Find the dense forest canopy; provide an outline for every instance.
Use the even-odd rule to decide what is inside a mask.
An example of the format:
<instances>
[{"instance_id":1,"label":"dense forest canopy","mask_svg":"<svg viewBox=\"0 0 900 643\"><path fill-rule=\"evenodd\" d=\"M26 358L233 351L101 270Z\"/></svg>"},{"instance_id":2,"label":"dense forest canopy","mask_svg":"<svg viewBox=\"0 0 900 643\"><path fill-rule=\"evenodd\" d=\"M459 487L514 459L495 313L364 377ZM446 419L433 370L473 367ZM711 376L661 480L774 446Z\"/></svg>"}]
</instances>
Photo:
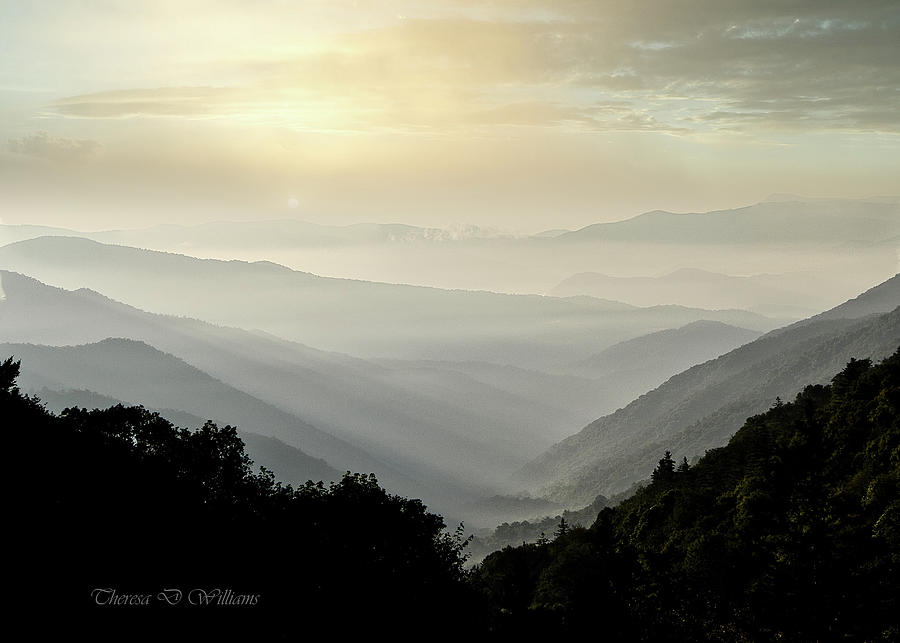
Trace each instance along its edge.
<instances>
[{"instance_id":1,"label":"dense forest canopy","mask_svg":"<svg viewBox=\"0 0 900 643\"><path fill-rule=\"evenodd\" d=\"M809 386L791 403L776 402L768 412L750 418L725 447L711 450L693 466L664 454L652 476L652 482L616 507L603 509L592 527L568 529L553 541L507 548L488 557L476 572L476 581L493 603L495 629L510 632L543 632L602 633L606 640L681 640L756 641L897 640L900 545L900 350L877 366L867 360L853 361L826 386Z\"/></svg>"},{"instance_id":2,"label":"dense forest canopy","mask_svg":"<svg viewBox=\"0 0 900 643\"><path fill-rule=\"evenodd\" d=\"M280 484L268 471L255 472L234 427L208 423L196 430L181 429L141 407L116 406L103 410L68 409L57 416L47 412L36 398L22 395L15 386L19 363L9 359L0 363L0 414L5 429L18 440L17 452L28 468L26 483L20 487L30 519L23 524L21 548L29 565L22 592L31 595L53 593L56 612L65 619L37 622L37 629L60 627L68 618L87 619L93 627L136 621L166 632L172 625L202 628L203 633L266 633L282 635L324 625L335 634L360 630L401 632L426 623L444 622L451 630L460 624L458 609L474 616L479 610L468 607L474 592L464 583L462 538L446 533L442 517L428 512L421 502L388 494L372 475L348 474L331 486L313 482L294 488ZM189 591L221 592L211 606L189 605ZM177 588L184 594L178 606L169 605L160 592Z\"/></svg>"}]
</instances>

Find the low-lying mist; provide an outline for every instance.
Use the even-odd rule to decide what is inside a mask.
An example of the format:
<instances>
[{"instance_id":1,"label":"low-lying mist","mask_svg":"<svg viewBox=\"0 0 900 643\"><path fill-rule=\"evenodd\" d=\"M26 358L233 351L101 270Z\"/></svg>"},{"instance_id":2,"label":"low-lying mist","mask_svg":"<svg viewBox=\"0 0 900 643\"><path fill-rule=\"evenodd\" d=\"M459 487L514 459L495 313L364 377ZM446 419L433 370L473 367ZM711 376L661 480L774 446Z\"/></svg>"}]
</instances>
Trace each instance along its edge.
<instances>
[{"instance_id":1,"label":"low-lying mist","mask_svg":"<svg viewBox=\"0 0 900 643\"><path fill-rule=\"evenodd\" d=\"M762 334L839 305L893 276L897 270L898 203L884 200L853 202L781 202L706 214L649 213L623 222L529 236L474 229L444 231L403 225L318 226L294 221L216 223L88 233L31 226L0 226L0 323L0 338L8 350L30 355L23 366L23 384L56 400L105 399L147 404L172 416L238 424L266 462L277 463L293 481L331 471L374 471L389 489L420 498L449 517L477 526L585 507L601 492L620 492L647 475L660 435L644 436L656 420L624 422L620 434L594 439L584 455L607 443L602 472L547 455L585 426L644 399L672 378L744 346L757 346ZM671 394L675 402L697 396L697 409L668 414L702 423L726 416L733 426L745 411L766 407L768 398L727 397L745 385L741 379L718 382L724 371ZM895 284L869 296L867 314L889 312L896 297ZM694 438L677 438L694 449L713 447L728 436L699 427ZM880 352L890 336L864 346ZM734 409L719 409L716 402L727 399Z\"/></svg>"}]
</instances>

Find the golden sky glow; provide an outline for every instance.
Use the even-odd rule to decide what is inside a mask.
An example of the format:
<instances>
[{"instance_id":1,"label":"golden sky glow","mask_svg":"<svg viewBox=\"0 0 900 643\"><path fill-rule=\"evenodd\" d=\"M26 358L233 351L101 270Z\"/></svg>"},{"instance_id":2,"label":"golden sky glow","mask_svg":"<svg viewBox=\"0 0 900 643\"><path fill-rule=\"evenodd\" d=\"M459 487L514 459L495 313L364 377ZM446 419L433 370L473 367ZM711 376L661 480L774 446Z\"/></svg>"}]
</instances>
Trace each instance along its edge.
<instances>
[{"instance_id":1,"label":"golden sky glow","mask_svg":"<svg viewBox=\"0 0 900 643\"><path fill-rule=\"evenodd\" d=\"M573 226L626 217L648 209L701 210L759 201L772 191L855 197L899 192L900 159L900 9L895 2L727 2L708 0L683 2L537 1L301 1L57 2L0 0L0 141L0 216L4 220L87 228L232 218L294 217L325 223L396 221L434 225L460 221L523 230Z\"/></svg>"}]
</instances>

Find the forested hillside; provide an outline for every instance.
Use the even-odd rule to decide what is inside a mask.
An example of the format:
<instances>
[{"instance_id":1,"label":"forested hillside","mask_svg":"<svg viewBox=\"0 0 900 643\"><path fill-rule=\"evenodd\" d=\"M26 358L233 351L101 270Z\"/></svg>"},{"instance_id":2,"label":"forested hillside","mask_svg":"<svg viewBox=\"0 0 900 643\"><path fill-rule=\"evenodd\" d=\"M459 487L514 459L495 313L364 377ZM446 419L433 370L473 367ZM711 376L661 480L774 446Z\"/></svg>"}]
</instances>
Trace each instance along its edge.
<instances>
[{"instance_id":1,"label":"forested hillside","mask_svg":"<svg viewBox=\"0 0 900 643\"><path fill-rule=\"evenodd\" d=\"M341 479L342 474L322 460L308 455L301 450L291 446L276 438L238 429L237 434L245 446L245 451L257 466L271 470L279 481L291 484L302 484L309 479L335 483ZM55 390L47 388L42 388L37 391L36 395L49 411L58 413L70 407L99 408L107 408L121 404L128 405L125 401L96 393L90 390L80 389ZM150 411L156 412L177 427L198 427L204 424L205 420L193 414L168 408L158 408L148 407ZM23 379L20 374L19 380L20 388Z\"/></svg>"},{"instance_id":2,"label":"forested hillside","mask_svg":"<svg viewBox=\"0 0 900 643\"><path fill-rule=\"evenodd\" d=\"M554 541L506 548L489 556L477 571L477 582L493 604L493 628L506 634L577 633L624 641L856 641L897 640L900 544L900 352L875 366L868 360L852 361L826 385L808 385L791 404L778 401L768 412L750 418L725 447L710 451L693 466L666 451L652 475L652 483L616 507L602 510L591 528L560 529Z\"/></svg>"},{"instance_id":3,"label":"forested hillside","mask_svg":"<svg viewBox=\"0 0 900 643\"><path fill-rule=\"evenodd\" d=\"M479 614L463 576L462 541L445 533L442 517L428 512L421 502L390 495L370 475L350 474L331 486L311 482L295 488L277 483L271 475L255 473L234 428L210 423L194 431L174 428L167 420L140 407L117 406L104 410L68 409L57 416L47 412L37 399L21 395L15 384L20 364L10 359L0 362L0 418L25 471L13 494L28 518L15 523L13 550L24 565L12 586L21 598L52 597L53 617L29 625L35 639L88 626L93 635L115 633L118 625L142 626L131 638L154 632L181 640L191 632L204 638L274 635L278 639L325 627L336 636L363 631L402 633L439 622L452 631ZM198 596L212 597L205 604Z\"/></svg>"},{"instance_id":4,"label":"forested hillside","mask_svg":"<svg viewBox=\"0 0 900 643\"><path fill-rule=\"evenodd\" d=\"M882 306L893 304L886 314L853 318L855 308L845 307L841 319L811 318L768 334L715 359L688 369L614 413L597 419L578 433L565 439L521 470L523 485L569 507L585 506L599 494L613 496L649 475L660 452L668 448L692 459L709 449L726 443L747 417L764 411L776 397L791 398L807 383L824 383L852 357L879 359L889 356L900 341L900 298L887 302L880 302ZM870 293L877 293L885 286L894 286L900 282L896 276ZM853 302L860 307L868 302L864 295Z\"/></svg>"}]
</instances>

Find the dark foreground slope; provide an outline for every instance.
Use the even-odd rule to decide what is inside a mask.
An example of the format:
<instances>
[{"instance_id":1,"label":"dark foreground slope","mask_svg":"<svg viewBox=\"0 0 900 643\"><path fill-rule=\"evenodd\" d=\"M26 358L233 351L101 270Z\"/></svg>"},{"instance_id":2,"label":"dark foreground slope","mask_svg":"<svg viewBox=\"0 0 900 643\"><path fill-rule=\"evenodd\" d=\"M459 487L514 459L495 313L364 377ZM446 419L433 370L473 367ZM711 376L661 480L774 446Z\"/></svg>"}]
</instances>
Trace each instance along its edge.
<instances>
[{"instance_id":1,"label":"dark foreground slope","mask_svg":"<svg viewBox=\"0 0 900 643\"><path fill-rule=\"evenodd\" d=\"M272 471L278 480L290 484L302 484L309 480L331 482L338 482L343 475L321 459L312 457L276 438L238 429L238 436L244 444L246 452L256 465ZM98 393L92 390L67 388L51 389L45 387L37 390L37 396L48 410L57 414L70 407L80 407L88 409L107 408L118 405L129 405L126 401ZM156 412L177 427L200 427L206 422L200 417L177 409L148 407L150 411ZM21 353L12 353L17 357L21 357ZM21 386L23 379L20 375L19 382ZM0 347L1 355L4 349Z\"/></svg>"},{"instance_id":2,"label":"dark foreground slope","mask_svg":"<svg viewBox=\"0 0 900 643\"><path fill-rule=\"evenodd\" d=\"M387 494L371 476L349 475L329 487L312 483L293 489L254 472L234 428L208 424L195 431L176 429L168 421L141 408L119 406L104 410L70 409L57 416L16 390L17 362L0 362L0 416L13 450L26 463L11 495L22 512L13 522L14 551L22 574L11 579L10 588L23 605L47 610L46 618L30 621L28 635L38 641L63 632L68 636L108 634L124 641L155 634L167 640L258 640L294 638L325 630L338 637L348 633L389 631L399 633L428 626L452 631L463 626L465 616L477 614L464 581L460 541L444 534L442 517L427 512L421 502Z\"/></svg>"},{"instance_id":3,"label":"dark foreground slope","mask_svg":"<svg viewBox=\"0 0 900 643\"><path fill-rule=\"evenodd\" d=\"M370 476L350 475L329 488L311 483L294 490L253 472L234 428L208 424L196 431L180 430L144 408L118 406L102 411L68 410L57 416L16 390L17 362L0 362L0 414L14 453L24 462L15 481L12 550L20 563L10 585L22 605L34 606L36 597L52 598L51 617L31 621L29 632L36 640L60 634L136 640L148 635L173 640L287 640L325 631L336 637L389 633L395 636L477 635L534 637L585 634L611 641L862 641L896 640L900 515L900 349L880 365L854 360L826 386L807 386L792 404L780 404L748 421L726 447L713 450L692 467L665 456L654 471L652 483L615 508L603 510L591 528L558 528L556 539L493 553L468 578L462 567L462 542L442 533L443 521L417 501L390 496Z\"/></svg>"},{"instance_id":4,"label":"dark foreground slope","mask_svg":"<svg viewBox=\"0 0 900 643\"><path fill-rule=\"evenodd\" d=\"M494 606L493 628L508 635L590 634L606 641L888 641L900 638L898 619L900 526L900 355L900 350L876 367L867 360L852 361L826 386L808 385L791 404L780 404L750 419L725 447L712 450L694 466L676 465L667 452L654 471L652 483L613 509L604 509L590 528L562 529L555 541L507 548L488 557L477 571L477 581Z\"/></svg>"},{"instance_id":5,"label":"dark foreground slope","mask_svg":"<svg viewBox=\"0 0 900 643\"><path fill-rule=\"evenodd\" d=\"M301 477L280 477L284 482L301 483L308 479L334 481L340 480L340 472L321 459L301 453L302 449L286 444L285 440L301 444L308 442L315 447L330 441L351 451L350 445L343 444L296 417L215 379L172 356L161 352L144 343L125 339L108 339L96 344L58 347L0 343L0 355L11 355L23 362L18 384L23 391L63 391L83 389L117 400L110 404L100 400L92 406L89 400L79 400L86 408L106 407L122 401L189 415L189 426L200 426L207 419L221 424L232 423L259 437L253 440L254 445L269 445L268 440L306 458L307 469L299 471ZM163 416L175 423L182 420L162 411ZM272 462L271 456L260 461Z\"/></svg>"}]
</instances>

